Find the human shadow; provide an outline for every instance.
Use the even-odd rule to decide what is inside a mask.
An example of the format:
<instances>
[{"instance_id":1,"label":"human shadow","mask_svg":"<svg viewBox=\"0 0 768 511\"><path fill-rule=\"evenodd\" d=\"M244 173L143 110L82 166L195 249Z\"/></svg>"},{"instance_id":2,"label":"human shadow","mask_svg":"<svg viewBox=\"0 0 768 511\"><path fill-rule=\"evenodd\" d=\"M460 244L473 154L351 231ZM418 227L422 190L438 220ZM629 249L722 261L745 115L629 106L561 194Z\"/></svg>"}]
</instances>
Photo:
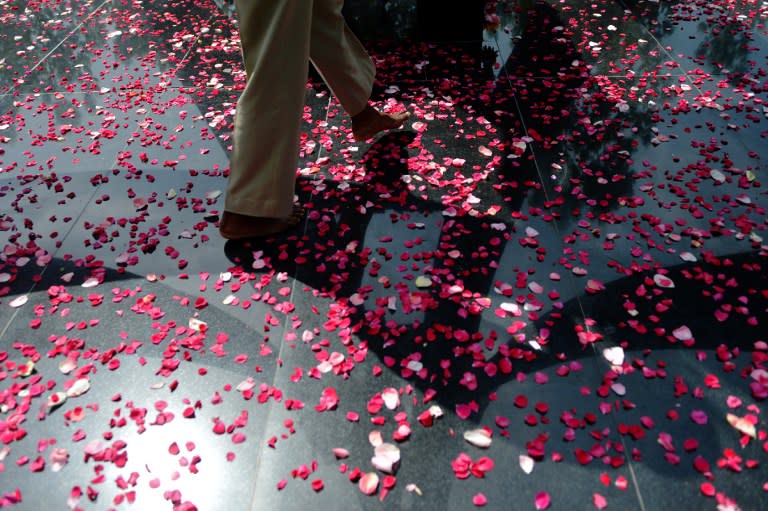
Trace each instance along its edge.
<instances>
[{"instance_id":1,"label":"human shadow","mask_svg":"<svg viewBox=\"0 0 768 511\"><path fill-rule=\"evenodd\" d=\"M623 373L612 370L593 347L622 345L627 352L643 353L653 349L687 349L686 343L670 340L668 331L684 321L697 326L695 350L717 351L724 328L734 328L743 318L732 315L724 325L713 325L716 304L707 299L706 281L686 278L686 272L695 271L696 263L666 269L679 286L654 289L637 309L641 317L658 316L657 302L669 300L668 313L660 317L668 332L650 339L628 322L622 304L653 276L650 269L609 283L601 293L587 296L580 290L560 308L549 308L536 315L525 309L529 293L509 288L497 280L496 267L517 263L504 258L504 249L522 238L515 216L542 187L522 185L537 180L536 162L529 157L502 159L497 173L474 189L483 201L502 204L503 212L494 217L479 215L446 215L446 198L437 190L413 185L416 174L408 164L417 147L414 133L398 132L379 138L358 161L364 172L363 178L349 181L320 175L302 177L296 186L310 216L304 231L268 239L226 243L225 251L231 262L250 272L256 250L272 272L283 272L316 292L317 301L330 301L348 333L391 370L422 391L437 390L434 400L449 409L471 402L478 408L469 420L480 421L496 390L519 376L553 369L571 361L590 360L606 371L593 382L601 388ZM509 143L515 134L515 115L501 111L493 96L489 99L462 99L458 102L478 115L497 116ZM519 327L510 315L493 322L498 303L485 301L490 295L512 303L524 312ZM583 327L585 305L603 341L579 342L578 329ZM764 330L744 327L738 346L744 351L754 351L753 341L764 336ZM547 123L539 116L540 130L554 141L567 124ZM738 264L729 267L736 279L748 281L756 272ZM627 193L631 180L617 180L609 187L614 198ZM565 91L553 107L566 110L579 94ZM677 474L662 460L648 462L656 472ZM586 78L579 69L565 87L579 88ZM444 81L446 92L461 89L459 79ZM550 54L540 37L525 46L531 52L541 45ZM755 253L747 253L731 259L755 262ZM708 268L717 264L713 258L698 264ZM626 161L614 170L620 173L630 168ZM716 435L711 435L714 453L719 443ZM490 227L496 222L505 226L501 231ZM607 209L616 205L612 202L596 207ZM562 396L564 407L571 396ZM496 93L509 95L509 88ZM600 159L598 152L589 157Z\"/></svg>"},{"instance_id":2,"label":"human shadow","mask_svg":"<svg viewBox=\"0 0 768 511\"><path fill-rule=\"evenodd\" d=\"M612 384L639 370L639 363L655 352L684 350L718 354L727 335L729 353L741 349L740 370L745 371L756 354L753 342L766 337L765 327L750 327L744 314L736 313L721 323L713 315L721 303L707 295L707 279L686 278L702 267L727 265L727 276L741 282L755 281L763 256L751 252L665 269L677 286L652 290L644 300L637 297L637 286L648 285L649 274L637 274L608 283L602 294L566 301L561 309L544 310L539 318L523 317L526 325L514 336L488 322L494 310L472 308L484 297L495 294L494 264L508 264L499 252L489 251L481 258L480 246L491 246L493 235L482 218L462 218L460 227L441 218L441 205L412 196L404 185L404 162L412 134L396 133L381 138L363 157L368 171L365 182L344 187L311 185L315 191L304 201L312 213L305 232L265 241L227 242L225 252L233 262L249 272L256 250L272 272L284 272L312 290L307 306L318 306L322 318L327 305L350 333L334 332L354 339L347 346L363 346L390 370L424 393L436 389L434 401L450 411L469 403L476 411L467 420L484 425L495 396L523 374L529 378L539 372L551 373L575 361L589 366L595 392L609 392ZM705 435L708 439L700 454L714 458L722 449L715 425L707 424L689 432L682 424L684 434ZM582 325L584 300L602 338L593 345L578 342L576 327ZM548 404L568 410L594 405L599 397L574 399L574 392L559 392ZM647 454L642 462L655 473L679 478L684 474L660 457ZM602 347L623 346L627 360L614 369L598 355ZM421 237L429 247L415 245L407 262L398 257L402 253L380 239L407 242ZM647 331L627 321L633 318L621 304L634 299L638 318L659 318L657 323L645 320ZM687 324L695 334L695 344L675 340L671 330ZM676 375L695 381L701 378L700 369L675 367ZM750 309L756 312L768 307L768 296L753 296ZM630 422L637 419L630 409L615 412L616 422ZM429 276L430 288L416 287L408 275ZM529 343L545 327L550 333L537 349ZM723 297L726 303L738 303L739 289L732 288ZM708 397L696 404L704 410L717 410L717 404ZM430 263L411 272L400 269L416 260ZM626 397L648 413L646 397ZM648 334L657 326L665 327L666 333ZM658 311L659 302L670 306L664 315ZM450 257L453 251L476 256ZM626 439L628 449L642 444ZM530 441L525 435L512 443ZM572 385L565 379L555 387ZM747 380L743 379L744 392L749 392ZM756 363L765 367L764 356ZM463 292L451 290L457 284Z\"/></svg>"},{"instance_id":3,"label":"human shadow","mask_svg":"<svg viewBox=\"0 0 768 511\"><path fill-rule=\"evenodd\" d=\"M395 371L409 375L408 362L416 359L423 369L415 372L415 383L425 388L436 385L443 388L442 396L455 402L483 394L466 389L460 382L482 352L475 354L475 346L485 335L481 333L481 313L486 308L477 304L492 291L494 278L492 267L499 263L506 239L487 226L493 219L469 217L443 218L444 206L438 201L414 195L402 177L407 176L408 146L414 139L413 133L401 132L384 136L371 146L361 160L367 172L364 181L341 187L327 180L319 190L316 182L299 181L298 188L311 190L304 204L311 212L306 232L281 243L227 242L225 252L232 261L246 269L251 267L255 249L271 264L273 271L283 271L318 292L319 296L340 304L349 312L350 330ZM411 251L395 246L404 241L412 247ZM428 279L429 284L416 283L416 278ZM524 349L514 354L524 358Z\"/></svg>"},{"instance_id":4,"label":"human shadow","mask_svg":"<svg viewBox=\"0 0 768 511\"><path fill-rule=\"evenodd\" d=\"M461 202L451 202L451 189L421 185L430 179L409 163L421 144L432 144L409 132L396 132L379 138L358 161L365 173L362 179L341 182L331 177L302 177L296 186L310 214L306 232L264 242L228 242L224 248L229 259L246 270L252 267L254 250L276 271L284 272L318 292L319 296L341 304L349 314L350 329L394 371L412 379L419 388L439 387L439 399L447 406L474 401L486 406L489 392L515 376L518 371L534 372L557 363L566 354L584 349L575 340L574 327L584 320L578 311L553 311L545 318L523 322L526 328L512 335L484 323L483 314L491 313L489 296L498 295L495 267L516 262L501 260L508 242L518 243L516 219L532 192L540 190L536 164L530 152L509 159L522 132L512 95L515 91L494 78L491 66L474 67L442 46L432 51L448 72L435 81L436 92L452 99L456 108L489 119L503 137L503 152L494 172L482 180L472 179L469 187L482 203L498 205L497 215L469 214L460 208ZM530 43L521 44L512 58L539 60L532 57L534 51L550 53L539 35ZM536 351L527 341L537 339L540 327L549 329L550 347ZM554 23L552 8L539 4L527 21L534 27L539 15ZM507 289L523 310L527 293ZM475 63L487 56L480 45L470 57ZM577 88L584 78L580 69L577 76L565 84ZM566 62L546 60L558 69ZM468 169L478 162L470 159L463 168ZM570 62L572 49L562 57ZM395 247L406 241L412 248ZM502 230L495 230L491 224L501 224ZM575 96L563 93L566 102Z\"/></svg>"}]
</instances>

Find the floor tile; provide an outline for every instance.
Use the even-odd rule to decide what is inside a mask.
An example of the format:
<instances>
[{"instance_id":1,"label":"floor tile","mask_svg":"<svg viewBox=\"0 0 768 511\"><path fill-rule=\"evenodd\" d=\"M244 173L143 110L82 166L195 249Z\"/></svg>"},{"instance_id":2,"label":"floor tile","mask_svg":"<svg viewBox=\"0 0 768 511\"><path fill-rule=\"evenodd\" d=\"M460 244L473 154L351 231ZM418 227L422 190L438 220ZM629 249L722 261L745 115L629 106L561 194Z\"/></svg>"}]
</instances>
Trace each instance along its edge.
<instances>
[{"instance_id":1,"label":"floor tile","mask_svg":"<svg viewBox=\"0 0 768 511\"><path fill-rule=\"evenodd\" d=\"M754 350L766 330L754 313L764 308L763 299L748 289L763 287L763 278L753 265L760 256L747 254L668 268L674 288L656 289L645 295L642 276L629 277L609 283L606 299L590 298L583 300L583 306L609 345L624 348L606 357L613 359L614 369L603 384L621 395L622 405L615 410L616 421L622 426L627 446L633 450L632 466L645 506L652 508L682 505L679 493L658 491L663 481L673 478L690 498L697 494L705 502L701 485L711 482L723 494L738 500L740 507L754 507L761 498L759 487L745 485L724 467L718 466L718 460L727 458L727 449L734 449L745 459L756 456L756 446L751 442L739 448L739 433L726 420L727 416L740 417L747 413L751 398L750 357L760 355ZM716 275L723 265L730 265L729 277L741 285L727 290L716 300L712 300L712 289L720 287ZM738 296L749 296L740 307L733 308ZM624 311L614 305L622 302Z\"/></svg>"},{"instance_id":2,"label":"floor tile","mask_svg":"<svg viewBox=\"0 0 768 511\"><path fill-rule=\"evenodd\" d=\"M12 381L19 385L44 384L42 396L29 399L29 410L25 412L21 402L11 409L25 415L26 438L11 445L7 460L48 458L54 446L69 450L69 462L58 475L49 493L34 492L35 478L29 478L30 464L6 466L7 481L14 481L24 493L24 506L44 506L52 502L66 502L72 489L92 487L100 494L96 501L103 506L136 492L136 505L156 507L167 505L164 492L182 488L181 499L195 501L201 506L237 505L252 498L252 474L258 465L264 423L259 416L268 414L274 394L266 400L276 365L274 356L267 355L258 330L234 320L214 307L203 309L184 304L173 290L163 284L111 271L103 272L101 284L84 288L77 284L84 273L78 270L71 286L49 272L39 291L32 294L2 335L14 347L8 360L20 364L39 355L34 374L25 380L14 376ZM88 378L91 390L79 397L71 397L59 407L49 410L43 405L49 395L63 390L78 378ZM124 464L117 458L89 460L89 448L101 451L116 442L126 442L127 448L117 450L128 454ZM194 488L201 479L217 479L216 490ZM60 364L71 357L79 368L65 376ZM192 317L204 322L208 329L200 332L187 325ZM122 487L120 480L129 480L134 472L139 479ZM3 400L7 405L21 399L11 394ZM220 434L213 430L219 421L226 429ZM240 473L246 478L241 483L233 474ZM184 422L182 436L175 425ZM42 404L42 419L36 415ZM51 439L40 445L39 439Z\"/></svg>"},{"instance_id":3,"label":"floor tile","mask_svg":"<svg viewBox=\"0 0 768 511\"><path fill-rule=\"evenodd\" d=\"M765 43L764 8L753 2L463 2L461 6L423 0L345 3L345 15L370 52L378 71L371 99L384 112L410 111L404 126L366 141L353 141L350 118L310 66L295 191L308 216L297 228L265 239L226 241L219 236L236 100L244 84L234 3L230 1L43 2L2 5L0 113L0 413L0 508L22 496L19 510L65 506L74 487L99 497L79 499L82 508L188 509L421 508L667 509L714 505L753 510L763 499L766 308ZM90 390L52 410L43 403L81 375L89 378ZM373 456L380 441L401 458L390 474ZM69 464L56 473L48 459L55 446L69 449ZM370 497L360 490L359 477L371 473L380 479ZM66 375L59 366L68 356L78 365Z\"/></svg>"}]
</instances>

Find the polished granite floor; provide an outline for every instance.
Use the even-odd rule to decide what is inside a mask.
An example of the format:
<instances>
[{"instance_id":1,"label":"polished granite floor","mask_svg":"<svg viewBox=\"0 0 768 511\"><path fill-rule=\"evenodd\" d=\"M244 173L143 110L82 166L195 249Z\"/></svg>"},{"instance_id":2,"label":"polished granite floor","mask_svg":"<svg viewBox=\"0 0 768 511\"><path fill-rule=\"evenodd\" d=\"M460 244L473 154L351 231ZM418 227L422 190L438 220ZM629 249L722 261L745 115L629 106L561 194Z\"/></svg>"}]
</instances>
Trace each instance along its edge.
<instances>
[{"instance_id":1,"label":"polished granite floor","mask_svg":"<svg viewBox=\"0 0 768 511\"><path fill-rule=\"evenodd\" d=\"M767 146L768 128L768 4L759 0L659 1L434 2L409 0L347 1L346 15L379 67L373 99L383 108L408 109L414 114L406 127L361 144L351 139L349 119L314 72L309 75L296 191L309 213L299 229L268 239L225 243L218 235L235 103L244 81L232 5L224 0L42 0L31 2L0 0L0 441L0 509L264 510L269 509L500 509L761 510L768 501L766 401L768 394Z\"/></svg>"}]
</instances>

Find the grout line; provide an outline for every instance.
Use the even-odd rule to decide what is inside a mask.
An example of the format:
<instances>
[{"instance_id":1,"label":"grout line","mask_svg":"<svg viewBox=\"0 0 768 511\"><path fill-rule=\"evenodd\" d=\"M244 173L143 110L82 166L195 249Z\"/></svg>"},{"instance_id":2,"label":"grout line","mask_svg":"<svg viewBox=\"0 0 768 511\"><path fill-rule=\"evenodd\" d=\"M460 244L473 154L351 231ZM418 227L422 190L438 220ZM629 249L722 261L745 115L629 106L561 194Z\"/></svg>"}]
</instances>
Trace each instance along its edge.
<instances>
[{"instance_id":1,"label":"grout line","mask_svg":"<svg viewBox=\"0 0 768 511\"><path fill-rule=\"evenodd\" d=\"M628 457L628 462L627 464L630 475L638 502L640 506L641 511L646 511L647 509L639 485L636 472L635 471L634 463L630 457ZM626 449L626 445L623 438L621 440L622 444ZM615 415L611 414L612 418Z\"/></svg>"},{"instance_id":2,"label":"grout line","mask_svg":"<svg viewBox=\"0 0 768 511\"><path fill-rule=\"evenodd\" d=\"M251 502L249 509L253 511L257 509L257 483L262 467L263 452L265 452L263 439L267 434L267 427L270 422L273 412L275 406L275 402L271 401L264 417L264 421L265 427L263 436L260 440L259 455L256 464L255 472L253 478L254 481ZM288 330L289 315L285 315L280 333L278 350L276 360L282 360L286 349L285 336ZM292 278L290 297L293 302L298 286L298 278ZM280 372L280 367L276 365L275 370L270 385L275 388ZM307 233L309 225L308 215L305 214L304 223L301 235L302 237ZM330 103L333 97L330 94L325 108L326 112L324 121L327 122ZM315 161L317 161L322 157L324 149L322 145L318 143L319 149ZM298 273L298 265L295 264L295 273Z\"/></svg>"},{"instance_id":3,"label":"grout line","mask_svg":"<svg viewBox=\"0 0 768 511\"><path fill-rule=\"evenodd\" d=\"M270 421L275 403L271 400L264 416L263 423L266 426L257 446L258 455L255 464L249 510L257 509L257 483L259 479L258 475L261 471L263 458L265 452L263 439L268 434L267 427ZM290 319L287 315L284 319L279 340L280 346L277 355L276 360L281 360L284 352L284 344L283 340L288 329L288 322ZM194 47L198 44L196 39L195 43L190 47L172 73L173 77L185 65ZM270 385L274 387L278 377L279 367L276 362L272 379ZM297 280L293 279L290 296L293 297L297 286ZM305 216L304 223L304 228L301 235L307 232L308 221ZM222 7L217 0L217 8L221 11ZM322 151L322 145L321 149L318 153L318 160ZM327 119L327 109L326 111L326 121ZM227 88L233 90L233 87Z\"/></svg>"},{"instance_id":4,"label":"grout line","mask_svg":"<svg viewBox=\"0 0 768 511\"><path fill-rule=\"evenodd\" d=\"M278 353L278 359L282 359L283 352L285 344L281 341L284 337L287 330L288 317L286 317L283 324L283 328L281 333L280 346ZM293 277L292 281L290 297L293 300L297 287L297 279ZM302 236L306 235L309 225L308 215L305 214L304 223L301 235ZM328 102L326 105L326 112L324 121L327 122L330 103L333 97L329 95ZM322 158L324 147L320 144L317 145L321 147L317 154L316 162ZM277 372L276 370L272 383L274 386L277 376ZM296 271L298 271L298 266L296 266Z\"/></svg>"},{"instance_id":5,"label":"grout line","mask_svg":"<svg viewBox=\"0 0 768 511\"><path fill-rule=\"evenodd\" d=\"M551 201L549 189L536 155L536 150L533 144L528 144L533 158L533 163L541 184L543 188L543 192L547 201ZM633 484L636 497L641 511L646 511L645 503L639 487L637 478L631 458L627 456L627 465ZM582 320L586 322L587 315L581 295L578 291L575 279L571 272L568 272L568 282L576 300ZM528 135L528 131L520 104L516 95L513 98L517 112L525 134ZM552 222L551 226L558 238L560 247L562 248L562 233L556 222ZM601 364L602 360L598 352L597 348L593 343L590 347L597 364ZM513 87L512 79L508 73L504 73L509 86ZM611 419L615 428L617 424L615 416L612 412ZM621 441L623 446L627 448L622 437ZM589 326L585 327L589 330Z\"/></svg>"}]
</instances>

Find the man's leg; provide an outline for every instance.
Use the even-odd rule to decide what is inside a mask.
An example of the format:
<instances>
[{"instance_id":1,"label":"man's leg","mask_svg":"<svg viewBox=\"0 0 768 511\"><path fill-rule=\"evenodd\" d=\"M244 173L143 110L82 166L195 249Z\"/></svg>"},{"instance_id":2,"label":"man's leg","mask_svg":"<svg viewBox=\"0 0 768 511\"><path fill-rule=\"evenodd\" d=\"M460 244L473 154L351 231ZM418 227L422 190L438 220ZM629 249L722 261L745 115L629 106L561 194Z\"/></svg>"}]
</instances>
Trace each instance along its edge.
<instances>
[{"instance_id":1,"label":"man's leg","mask_svg":"<svg viewBox=\"0 0 768 511\"><path fill-rule=\"evenodd\" d=\"M368 104L375 77L375 67L364 47L348 27L342 15L343 0L315 0L313 10L310 49L310 59L322 77L353 121L353 134L357 140L364 140L383 130L397 128L409 117L409 113L387 114L380 113Z\"/></svg>"},{"instance_id":2,"label":"man's leg","mask_svg":"<svg viewBox=\"0 0 768 511\"><path fill-rule=\"evenodd\" d=\"M224 213L220 228L222 235L228 239L270 234L290 227L296 223L299 212L293 208L296 169L298 162L299 142L308 66L312 8L312 0L237 0L237 6L243 55L247 76L247 84L237 104L233 137L233 153L231 159Z\"/></svg>"}]
</instances>

